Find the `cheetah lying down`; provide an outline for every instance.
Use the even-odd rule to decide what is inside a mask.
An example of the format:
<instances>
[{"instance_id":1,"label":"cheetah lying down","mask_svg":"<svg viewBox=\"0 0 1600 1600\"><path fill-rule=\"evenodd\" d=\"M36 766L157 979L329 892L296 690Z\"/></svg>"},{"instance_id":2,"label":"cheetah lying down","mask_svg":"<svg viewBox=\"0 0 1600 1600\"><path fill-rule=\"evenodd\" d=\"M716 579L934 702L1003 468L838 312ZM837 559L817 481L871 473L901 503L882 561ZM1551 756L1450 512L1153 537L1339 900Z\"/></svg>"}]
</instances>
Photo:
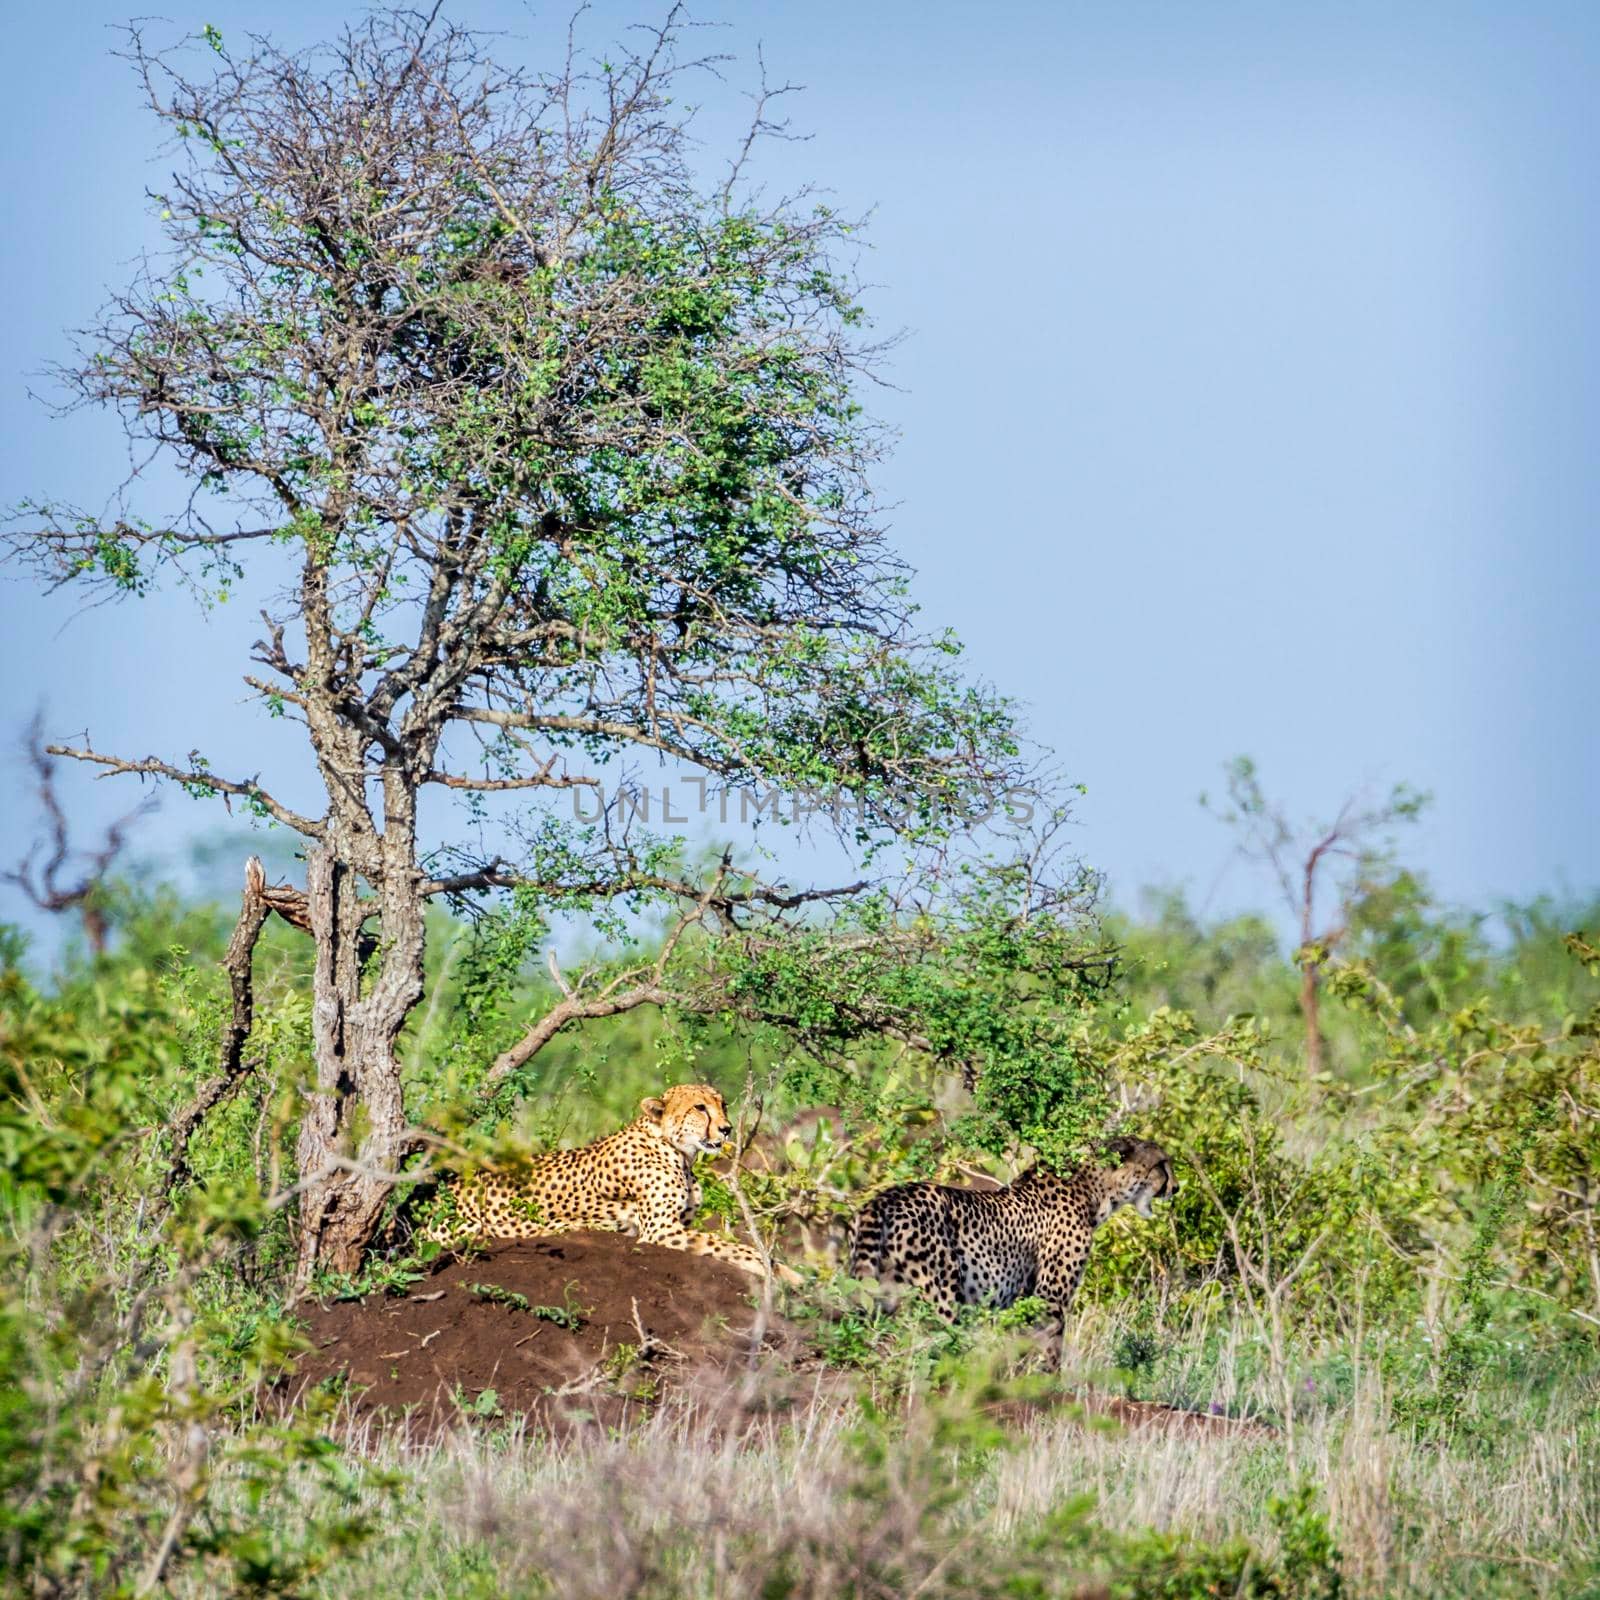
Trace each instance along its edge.
<instances>
[{"instance_id":1,"label":"cheetah lying down","mask_svg":"<svg viewBox=\"0 0 1600 1600\"><path fill-rule=\"evenodd\" d=\"M1157 1144L1120 1137L1104 1147L1112 1165L1084 1167L1063 1177L1034 1166L1001 1190L979 1191L922 1182L892 1188L875 1196L858 1214L850 1255L850 1275L919 1288L944 1317L953 1319L957 1305L986 1303L1001 1308L1031 1294L1046 1301L1054 1318L1063 1318L1088 1261L1094 1229L1120 1206L1129 1205L1148 1218L1152 1202L1177 1193L1170 1158Z\"/></svg>"},{"instance_id":2,"label":"cheetah lying down","mask_svg":"<svg viewBox=\"0 0 1600 1600\"><path fill-rule=\"evenodd\" d=\"M719 1152L732 1131L721 1094L707 1085L678 1085L641 1102L640 1116L616 1132L580 1149L554 1151L513 1167L483 1169L448 1181L443 1187L454 1214L428 1225L420 1236L448 1245L466 1238L524 1239L577 1230L634 1232L640 1242L716 1257L757 1276L767 1275L763 1258L751 1245L730 1237L687 1228L702 1195L691 1167L698 1154ZM785 1281L797 1281L789 1268L774 1269Z\"/></svg>"}]
</instances>

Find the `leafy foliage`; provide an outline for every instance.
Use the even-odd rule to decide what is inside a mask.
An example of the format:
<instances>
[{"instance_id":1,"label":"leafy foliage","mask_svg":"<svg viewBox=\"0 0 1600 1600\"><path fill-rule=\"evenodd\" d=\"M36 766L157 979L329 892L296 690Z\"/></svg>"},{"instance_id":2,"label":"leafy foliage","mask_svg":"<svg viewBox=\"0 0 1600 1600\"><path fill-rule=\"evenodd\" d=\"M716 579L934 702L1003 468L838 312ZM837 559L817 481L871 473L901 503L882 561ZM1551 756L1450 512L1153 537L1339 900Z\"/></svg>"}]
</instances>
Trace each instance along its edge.
<instances>
[{"instance_id":1,"label":"leafy foliage","mask_svg":"<svg viewBox=\"0 0 1600 1600\"><path fill-rule=\"evenodd\" d=\"M53 999L36 989L13 963L0 976L0 1217L0 1392L7 1493L0 1528L10 1573L29 1593L108 1594L155 1586L172 1567L186 1566L225 1587L262 1591L299 1587L361 1546L373 1529L370 1495L386 1493L394 1481L349 1459L326 1438L315 1406L277 1422L246 1420L256 1387L283 1371L300 1341L292 1323L240 1292L239 1265L270 1235L281 1201L257 1187L248 1159L213 1163L211 1183L169 1208L159 1197L156 1127L214 1029L216 1019L179 952L157 976L142 968L136 948L116 975L103 965ZM312 1484L327 1497L325 1511L292 1524L262 1519L259 1511ZM224 1506L210 1492L220 1478L237 1484L240 1498ZM107 1008L108 991L127 1002Z\"/></svg>"}]
</instances>

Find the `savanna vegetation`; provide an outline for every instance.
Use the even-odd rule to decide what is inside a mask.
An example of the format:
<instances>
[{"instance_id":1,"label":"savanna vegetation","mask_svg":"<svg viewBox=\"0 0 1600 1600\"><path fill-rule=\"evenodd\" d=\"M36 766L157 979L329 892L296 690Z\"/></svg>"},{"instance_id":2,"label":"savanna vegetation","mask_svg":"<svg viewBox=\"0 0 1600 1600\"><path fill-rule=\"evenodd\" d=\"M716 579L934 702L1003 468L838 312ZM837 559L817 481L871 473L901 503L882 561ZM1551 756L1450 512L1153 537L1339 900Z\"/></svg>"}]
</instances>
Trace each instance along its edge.
<instances>
[{"instance_id":1,"label":"savanna vegetation","mask_svg":"<svg viewBox=\"0 0 1600 1600\"><path fill-rule=\"evenodd\" d=\"M335 1391L286 1416L269 1404L271 1379L295 1360L293 1145L309 1077L308 939L286 926L270 930L257 957L256 1072L195 1139L192 1186L169 1193L170 1124L214 1066L231 1009L221 962L232 912L126 882L107 885L108 952L75 948L49 977L30 969L20 935L7 935L3 984L7 1560L15 1585L29 1593L163 1592L685 1594L1588 1594L1595 1584L1600 1297L1594 1225L1600 955L1567 928L1594 923L1594 908L1541 903L1471 918L1440 909L1417 878L1392 865L1349 886L1350 939L1326 969L1324 1071L1308 1079L1299 968L1266 918L1200 919L1177 893L1104 919L1120 976L1076 1017L1073 1073L1105 1083L1116 1124L1162 1140L1181 1160L1183 1191L1155 1217L1108 1223L1060 1349L1026 1333L1027 1306L946 1326L910 1301L891 1316L836 1266L847 1215L873 1187L914 1174L1009 1173L1030 1153L1022 1134L1000 1142L958 1073L895 1041L840 1063L737 1021L642 1009L562 1034L501 1102L450 1128L462 1149L582 1138L616 1125L644 1093L692 1076L759 1102L768 1156L730 1186L707 1172L706 1226L756 1226L807 1278L778 1304L815 1351L823 1377L766 1405L767 1370L671 1392L621 1434L559 1437L463 1399L458 1425L423 1445L356 1415ZM503 920L434 925L430 1004L402 1041L404 1080L423 1120L558 996ZM1088 1427L1046 1397L1123 1394L1242 1424L1217 1433ZM399 1228L363 1262L364 1287L406 1288L428 1270Z\"/></svg>"},{"instance_id":2,"label":"savanna vegetation","mask_svg":"<svg viewBox=\"0 0 1600 1600\"><path fill-rule=\"evenodd\" d=\"M1600 1591L1600 959L1594 906L1542 903L1470 915L1436 904L1400 842L1424 801L1405 789L1299 833L1240 761L1216 810L1288 917L1203 917L1178 892L1118 911L1063 846L1064 786L945 634L923 632L869 491L878 437L857 396L877 356L845 259L853 226L808 197L771 203L744 176L774 99L767 90L725 176L708 183L683 129L678 14L615 57L519 75L434 14L378 13L320 52L206 35L175 55L130 36L130 60L179 156L159 210L170 250L105 311L64 380L76 401L111 406L184 483L177 515L32 499L10 526L10 551L49 579L133 602L163 579L220 608L237 585L274 594L245 679L266 714L300 725L317 803L296 809L275 776L218 773L199 750L179 761L56 745L48 754L241 806L278 846L287 884L238 862L243 900L185 899L127 869L121 831L71 871L70 815L38 755L47 846L12 877L42 910L82 918L83 935L46 971L14 927L0 935L0 1538L19 1594L1202 1596L1575 1595ZM803 1275L751 1313L795 1329L813 1381L798 1386L730 1328L730 1370L636 1390L630 1425L554 1432L480 1392L426 1438L376 1419L338 1382L284 1405L312 1302L414 1292L433 1264L412 1235L435 1173L609 1130L665 1083L713 1080L738 1109L741 1162L704 1170L704 1225L751 1234ZM1066 1329L1041 1340L1027 1304L943 1324L910 1300L891 1312L838 1269L848 1216L878 1186L1075 1163L1112 1129L1157 1139L1178 1159L1182 1191L1151 1220L1113 1218ZM630 758L679 762L742 812L796 803L861 863L847 881L794 884L644 817L615 779ZM1073 1405L1106 1394L1148 1404L1149 1427L1107 1430ZM534 1304L486 1276L475 1295L555 1328L582 1308Z\"/></svg>"}]
</instances>

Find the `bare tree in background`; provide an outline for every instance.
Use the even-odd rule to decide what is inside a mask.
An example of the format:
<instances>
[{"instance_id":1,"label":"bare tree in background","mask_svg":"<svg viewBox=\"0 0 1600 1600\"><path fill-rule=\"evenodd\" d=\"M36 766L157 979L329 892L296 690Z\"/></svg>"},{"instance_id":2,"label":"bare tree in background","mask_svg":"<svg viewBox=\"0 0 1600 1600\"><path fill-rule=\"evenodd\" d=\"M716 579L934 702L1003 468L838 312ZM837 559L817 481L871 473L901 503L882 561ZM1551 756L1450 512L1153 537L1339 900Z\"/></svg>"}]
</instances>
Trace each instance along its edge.
<instances>
[{"instance_id":1,"label":"bare tree in background","mask_svg":"<svg viewBox=\"0 0 1600 1600\"><path fill-rule=\"evenodd\" d=\"M227 800L302 837L308 862L303 919L314 936L314 1085L299 1125L300 1278L320 1263L352 1271L418 1135L407 1116L396 1043L424 985L424 908L430 897L506 896L531 913L666 914L696 937L782 940L875 892L870 884L776 886L730 864L699 871L667 841L568 820L572 790L599 791L612 761L647 752L743 796L848 791L851 805L814 818L858 846L936 848L1029 777L1007 707L955 674L951 640L917 632L903 565L885 542L866 475L882 443L854 394L876 357L846 268L853 227L809 194L774 201L743 182L752 139L773 130L766 90L723 181L701 181L686 133L686 75L716 62L679 60L680 12L605 59L586 63L572 47L545 72L505 69L435 11L378 12L324 48L292 54L254 37L236 51L215 32L165 54L133 32L128 55L180 164L159 204L169 246L82 336L81 360L62 376L79 403L116 408L132 441L176 464L191 492L175 517L30 502L9 542L46 579L136 596L165 576L214 598L248 570L278 587L244 680L267 713L301 725L321 781L317 805L297 810L270 777L220 774L198 751L181 761L58 745L53 753ZM684 995L667 963L625 980L564 981L561 1002L518 1059L561 1026ZM420 809L427 793L527 801L509 856L474 849L479 810L430 846ZM789 1006L800 981L771 955L740 1004ZM255 871L240 926L260 927L263 902Z\"/></svg>"},{"instance_id":2,"label":"bare tree in background","mask_svg":"<svg viewBox=\"0 0 1600 1600\"><path fill-rule=\"evenodd\" d=\"M24 758L34 777L34 794L46 821L46 837L36 840L15 868L0 872L0 881L15 885L37 909L56 915L77 910L89 952L96 958L104 953L110 933L105 883L126 845L129 827L158 804L156 795L147 796L138 806L109 825L97 850L74 849L71 844L66 814L55 789L55 760L46 748L41 711L30 720L23 744Z\"/></svg>"},{"instance_id":3,"label":"bare tree in background","mask_svg":"<svg viewBox=\"0 0 1600 1600\"><path fill-rule=\"evenodd\" d=\"M1415 820L1429 797L1401 783L1378 803L1356 794L1345 799L1331 821L1299 827L1290 821L1285 807L1266 798L1253 760L1240 756L1227 765L1227 800L1216 807L1203 794L1200 801L1238 834L1240 853L1268 867L1298 928L1299 944L1295 958L1301 970L1299 1004L1304 1024L1307 1077L1315 1080L1324 1069L1325 1039L1321 1026L1320 995L1325 968L1349 932L1355 900L1387 860L1387 842L1395 824Z\"/></svg>"}]
</instances>

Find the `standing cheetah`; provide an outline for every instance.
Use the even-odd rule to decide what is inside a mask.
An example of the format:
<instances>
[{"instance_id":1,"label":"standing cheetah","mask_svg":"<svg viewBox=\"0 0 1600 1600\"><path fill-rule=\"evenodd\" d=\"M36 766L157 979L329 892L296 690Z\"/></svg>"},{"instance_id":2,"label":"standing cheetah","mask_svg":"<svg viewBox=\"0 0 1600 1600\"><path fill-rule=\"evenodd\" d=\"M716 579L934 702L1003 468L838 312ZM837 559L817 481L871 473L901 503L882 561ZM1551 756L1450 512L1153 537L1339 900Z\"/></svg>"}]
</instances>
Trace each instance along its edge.
<instances>
[{"instance_id":1,"label":"standing cheetah","mask_svg":"<svg viewBox=\"0 0 1600 1600\"><path fill-rule=\"evenodd\" d=\"M707 1085L679 1085L641 1101L640 1115L623 1128L583 1148L555 1151L512 1166L482 1169L450 1180L442 1187L454 1213L423 1228L421 1237L450 1245L465 1238L522 1239L585 1229L633 1232L640 1241L721 1259L759 1277L767 1274L761 1255L750 1245L732 1238L687 1228L702 1194L691 1167L698 1154L719 1152L732 1131L721 1094ZM777 1274L791 1281L795 1275L780 1266Z\"/></svg>"},{"instance_id":2,"label":"standing cheetah","mask_svg":"<svg viewBox=\"0 0 1600 1600\"><path fill-rule=\"evenodd\" d=\"M851 1245L851 1276L909 1285L922 1291L944 1318L953 1319L957 1305L985 1303L1002 1308L1029 1294L1041 1297L1057 1319L1062 1318L1082 1277L1089 1256L1094 1229L1120 1206L1129 1205L1148 1218L1152 1201L1177 1193L1170 1159L1160 1147L1142 1140L1118 1137L1104 1146L1114 1165L1087 1166L1063 1177L1036 1166L1021 1174L1010 1186L982 1192L921 1181L880 1192L859 1213Z\"/></svg>"}]
</instances>

